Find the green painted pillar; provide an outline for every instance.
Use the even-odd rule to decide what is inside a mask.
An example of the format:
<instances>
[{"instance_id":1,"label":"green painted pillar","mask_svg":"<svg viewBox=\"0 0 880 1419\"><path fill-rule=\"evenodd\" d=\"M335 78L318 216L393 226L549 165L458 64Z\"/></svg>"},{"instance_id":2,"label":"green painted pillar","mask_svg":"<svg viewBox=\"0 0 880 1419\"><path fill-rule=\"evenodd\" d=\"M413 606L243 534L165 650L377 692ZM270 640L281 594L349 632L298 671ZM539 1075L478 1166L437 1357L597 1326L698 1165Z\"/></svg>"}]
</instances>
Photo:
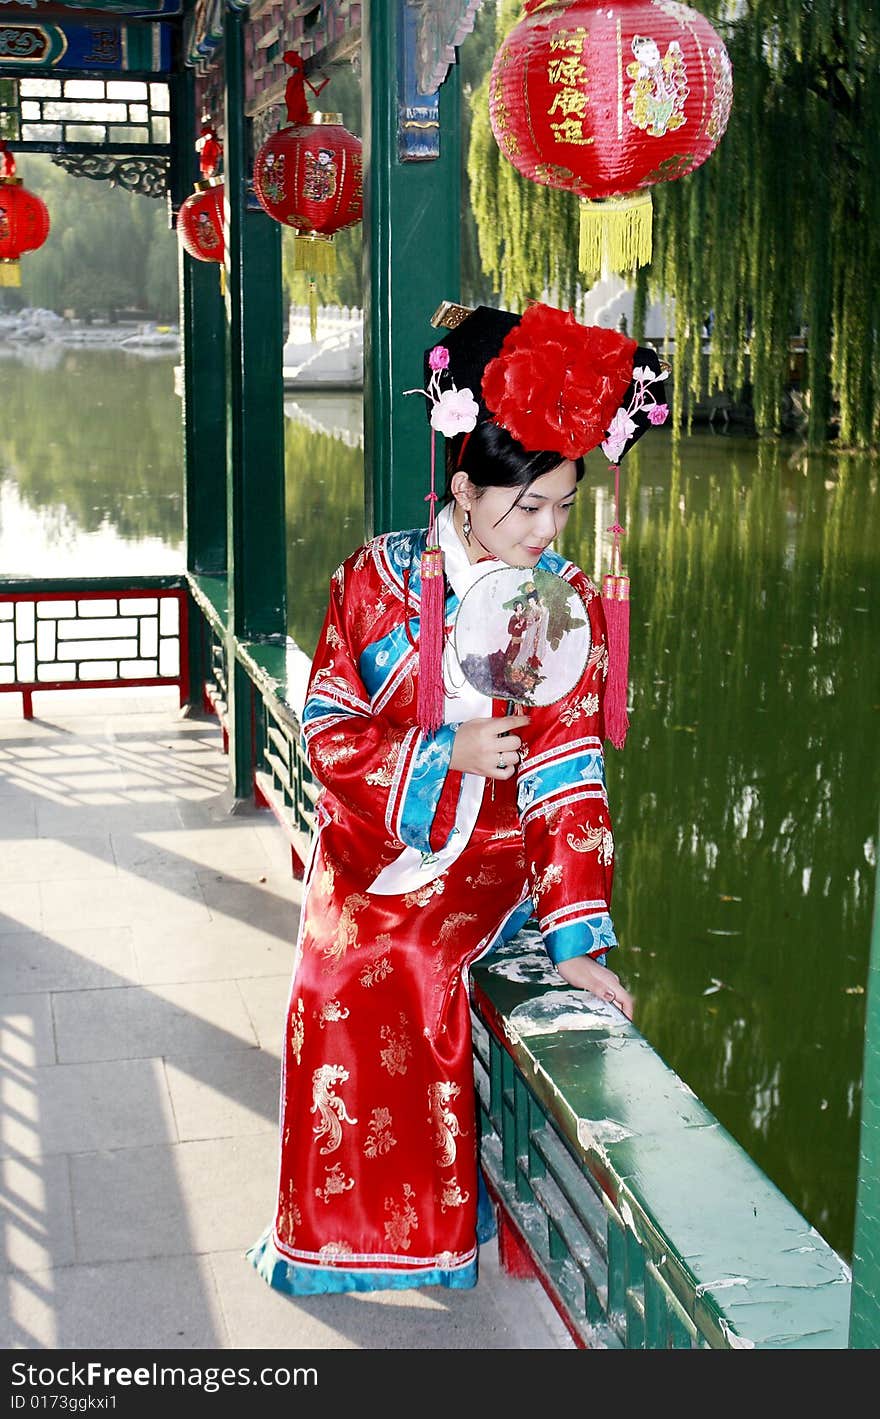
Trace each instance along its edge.
<instances>
[{"instance_id":1,"label":"green painted pillar","mask_svg":"<svg viewBox=\"0 0 880 1419\"><path fill-rule=\"evenodd\" d=\"M287 634L286 597L282 332L281 236L279 225L260 210L247 209L247 182L251 175L244 112L243 21L241 14L227 9L224 22L225 90L224 160L226 204L226 498L229 617L227 640L229 675L230 769L233 794L239 799L252 793L252 693L250 681L238 668L235 653L238 642Z\"/></svg>"},{"instance_id":2,"label":"green painted pillar","mask_svg":"<svg viewBox=\"0 0 880 1419\"><path fill-rule=\"evenodd\" d=\"M367 0L363 7L365 311L364 421L367 529L372 533L426 524L429 461L427 422L423 398L402 396L404 390L422 385L423 353L430 341L430 317L443 299L458 299L460 276L460 93L458 65L453 65L440 91L440 157L432 159L401 161L398 152L398 117L401 86L402 0Z\"/></svg>"},{"instance_id":3,"label":"green painted pillar","mask_svg":"<svg viewBox=\"0 0 880 1419\"><path fill-rule=\"evenodd\" d=\"M225 316L217 264L198 262L179 248L179 270L184 466L184 516L187 570L196 574L226 576L225 460ZM200 176L195 149L196 123L193 69L187 68L172 80L173 129L175 144L170 187L171 206L176 213ZM194 617L189 638L190 703L200 707L206 670L204 627L199 616Z\"/></svg>"},{"instance_id":4,"label":"green painted pillar","mask_svg":"<svg viewBox=\"0 0 880 1419\"><path fill-rule=\"evenodd\" d=\"M866 1002L866 1023L860 1135L860 1163L856 1205L853 1257L852 1301L849 1344L851 1348L880 1348L880 868L878 868L875 887L874 918Z\"/></svg>"}]
</instances>

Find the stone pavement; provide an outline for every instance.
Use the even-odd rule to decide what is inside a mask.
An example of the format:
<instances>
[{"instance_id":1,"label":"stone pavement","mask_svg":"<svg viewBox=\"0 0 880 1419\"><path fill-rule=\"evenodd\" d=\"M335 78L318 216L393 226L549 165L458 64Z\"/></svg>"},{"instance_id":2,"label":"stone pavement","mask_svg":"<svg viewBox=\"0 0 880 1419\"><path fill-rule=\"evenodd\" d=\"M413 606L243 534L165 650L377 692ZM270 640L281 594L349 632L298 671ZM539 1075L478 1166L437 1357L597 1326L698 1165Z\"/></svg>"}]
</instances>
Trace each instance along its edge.
<instances>
[{"instance_id":1,"label":"stone pavement","mask_svg":"<svg viewBox=\"0 0 880 1419\"><path fill-rule=\"evenodd\" d=\"M510 1279L499 1270L495 1243L482 1249L480 1284L472 1291L421 1290L296 1300L271 1292L243 1258L273 1210L280 1049L300 894L283 834L267 811L229 812L226 762L216 721L180 717L173 692L144 691L37 694L31 723L21 719L18 695L0 695L0 1040L2 1048L2 1302L0 1342L5 1349L461 1349L572 1348L569 1336L537 1282Z\"/></svg>"}]
</instances>

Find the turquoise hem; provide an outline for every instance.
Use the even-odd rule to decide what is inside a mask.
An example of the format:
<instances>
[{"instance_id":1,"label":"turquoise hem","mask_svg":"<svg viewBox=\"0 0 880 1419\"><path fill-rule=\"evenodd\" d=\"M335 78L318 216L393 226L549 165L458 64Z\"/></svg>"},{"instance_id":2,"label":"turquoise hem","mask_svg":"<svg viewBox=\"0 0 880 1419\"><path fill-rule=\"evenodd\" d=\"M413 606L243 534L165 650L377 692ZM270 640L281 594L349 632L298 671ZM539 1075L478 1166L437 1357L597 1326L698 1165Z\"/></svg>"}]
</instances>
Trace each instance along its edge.
<instances>
[{"instance_id":1,"label":"turquoise hem","mask_svg":"<svg viewBox=\"0 0 880 1419\"><path fill-rule=\"evenodd\" d=\"M444 1286L451 1289L468 1289L477 1285L478 1265L476 1258L468 1265L450 1270L439 1268L422 1271L391 1271L364 1269L348 1271L340 1267L312 1266L290 1262L275 1248L270 1226L256 1244L247 1251L246 1257L266 1282L276 1290L290 1295L303 1296L337 1293L408 1289L420 1286Z\"/></svg>"}]
</instances>

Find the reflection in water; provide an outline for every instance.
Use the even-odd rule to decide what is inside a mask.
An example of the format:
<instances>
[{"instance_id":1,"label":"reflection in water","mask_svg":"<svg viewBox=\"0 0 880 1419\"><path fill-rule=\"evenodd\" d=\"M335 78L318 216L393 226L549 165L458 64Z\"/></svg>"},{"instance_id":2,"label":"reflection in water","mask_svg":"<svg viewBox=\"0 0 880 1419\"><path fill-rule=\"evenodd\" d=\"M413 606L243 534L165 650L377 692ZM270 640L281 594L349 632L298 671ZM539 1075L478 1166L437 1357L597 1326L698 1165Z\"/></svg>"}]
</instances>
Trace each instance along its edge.
<instances>
[{"instance_id":1,"label":"reflection in water","mask_svg":"<svg viewBox=\"0 0 880 1419\"><path fill-rule=\"evenodd\" d=\"M624 753L609 750L609 781L618 845L615 916L622 943L620 971L637 996L637 1022L648 1038L834 1246L850 1255L856 1175L866 976L880 796L877 744L880 658L880 533L876 469L867 458L793 457L791 445L698 434L682 442L680 460L663 438L631 460L624 519L633 598L631 635L632 725ZM592 555L589 497L566 534L569 555ZM608 473L591 463L590 486L606 488Z\"/></svg>"},{"instance_id":2,"label":"reflection in water","mask_svg":"<svg viewBox=\"0 0 880 1419\"><path fill-rule=\"evenodd\" d=\"M636 1023L654 1045L833 1246L850 1255L856 1178L866 971L876 853L880 771L876 751L880 690L880 524L876 468L867 458L793 457L793 445L702 434L683 439L679 460L665 431L631 452L624 469L625 556L632 581L631 728L624 752L607 751L617 840L615 917L622 943L616 967L637 996ZM90 354L66 354L60 367L44 375L4 359L0 371L6 404L17 416L0 429L0 570L42 574L111 574L120 554L131 572L167 569L157 550L182 567L180 407L172 391L172 362ZM311 654L324 615L330 572L365 536L359 398L300 393L286 398L289 622L292 637ZM607 464L593 455L561 549L599 576L604 567L601 541L612 519ZM46 542L25 555L24 516ZM85 538L105 537L99 557Z\"/></svg>"},{"instance_id":3,"label":"reflection in water","mask_svg":"<svg viewBox=\"0 0 880 1419\"><path fill-rule=\"evenodd\" d=\"M38 348L40 357L54 356L48 366L36 364L31 349L9 355L0 362L4 415L0 430L0 571L1 575L50 576L166 573L184 567L182 485L182 432L180 404L173 390L173 358L147 359L117 351L65 351L55 346Z\"/></svg>"}]
</instances>

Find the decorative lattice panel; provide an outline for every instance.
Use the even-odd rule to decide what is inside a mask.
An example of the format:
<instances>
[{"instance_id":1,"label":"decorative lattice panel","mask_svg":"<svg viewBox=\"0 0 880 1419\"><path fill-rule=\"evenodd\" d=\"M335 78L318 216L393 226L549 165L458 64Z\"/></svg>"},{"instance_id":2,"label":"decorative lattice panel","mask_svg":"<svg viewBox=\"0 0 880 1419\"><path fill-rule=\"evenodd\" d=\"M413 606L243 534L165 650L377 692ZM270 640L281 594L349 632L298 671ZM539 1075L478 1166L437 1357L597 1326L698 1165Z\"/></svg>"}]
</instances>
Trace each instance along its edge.
<instances>
[{"instance_id":1,"label":"decorative lattice panel","mask_svg":"<svg viewBox=\"0 0 880 1419\"><path fill-rule=\"evenodd\" d=\"M162 80L125 78L65 78L59 75L40 75L5 80L0 87L0 129L10 142L35 148L63 144L68 152L91 150L97 145L111 147L117 151L135 150L169 153L171 140L171 101L169 85Z\"/></svg>"},{"instance_id":2,"label":"decorative lattice panel","mask_svg":"<svg viewBox=\"0 0 880 1419\"><path fill-rule=\"evenodd\" d=\"M183 590L152 590L108 592L3 593L0 597L0 690L25 693L27 713L31 692L41 689L167 684L186 685L186 604Z\"/></svg>"}]
</instances>

